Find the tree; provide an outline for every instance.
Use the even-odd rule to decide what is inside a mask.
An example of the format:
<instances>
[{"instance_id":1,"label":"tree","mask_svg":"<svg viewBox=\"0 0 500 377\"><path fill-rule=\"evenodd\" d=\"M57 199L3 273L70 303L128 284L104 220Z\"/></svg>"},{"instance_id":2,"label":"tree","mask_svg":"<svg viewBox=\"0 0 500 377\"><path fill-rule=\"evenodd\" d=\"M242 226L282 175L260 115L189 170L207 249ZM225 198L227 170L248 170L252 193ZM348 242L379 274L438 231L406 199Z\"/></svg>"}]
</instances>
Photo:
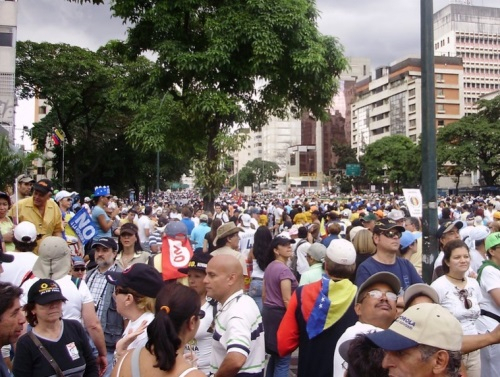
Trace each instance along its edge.
<instances>
[{"instance_id":1,"label":"tree","mask_svg":"<svg viewBox=\"0 0 500 377\"><path fill-rule=\"evenodd\" d=\"M134 56L139 56L146 51L153 52L157 58L150 76L165 96L164 109L172 109L168 121L157 127L149 122L148 136L162 140L170 134L180 138L173 152L183 154L186 141L188 150L194 160L203 166L199 169L204 172L204 184L201 188L207 207L213 202L212 193L218 188L222 153L216 140L220 134L228 135L232 128L246 124L255 130L261 128L272 115L283 118L290 113L297 117L306 109L320 119L326 116L326 109L337 89L337 77L347 64L337 41L332 37L320 35L316 22L317 14L313 1L305 0L246 1L238 0L226 2L184 1L157 1L114 0L111 7L114 14L130 25L127 42ZM85 2L102 3L98 0L76 0L80 3ZM140 131L136 128L130 132L134 135Z\"/></svg>"},{"instance_id":2,"label":"tree","mask_svg":"<svg viewBox=\"0 0 500 377\"><path fill-rule=\"evenodd\" d=\"M482 101L483 109L476 114L469 115L456 122L439 129L437 137L437 150L438 162L440 166L449 165L455 166L455 171L470 171L479 170L484 181L487 186L491 186L496 184L497 179L500 175L500 158L498 150L498 146L500 142L500 123L497 118L500 107L498 97L494 101Z\"/></svg>"},{"instance_id":3,"label":"tree","mask_svg":"<svg viewBox=\"0 0 500 377\"><path fill-rule=\"evenodd\" d=\"M346 169L346 164L355 164L359 162L356 156L356 150L350 147L350 145L340 143L336 142L332 142L332 151L335 155L337 159L335 166L336 169Z\"/></svg>"},{"instance_id":4,"label":"tree","mask_svg":"<svg viewBox=\"0 0 500 377\"><path fill-rule=\"evenodd\" d=\"M29 167L31 166L34 159L37 155L34 153L25 154L21 151L15 149L10 145L7 137L3 135L0 135L0 190L5 192L8 185L13 186L15 179L19 174L28 172Z\"/></svg>"},{"instance_id":5,"label":"tree","mask_svg":"<svg viewBox=\"0 0 500 377\"><path fill-rule=\"evenodd\" d=\"M401 186L414 187L420 182L421 160L419 147L412 142L408 137L400 135L394 135L382 138L368 145L363 156L361 158L368 180L372 182L381 184L386 176L392 190L395 183L397 192Z\"/></svg>"},{"instance_id":6,"label":"tree","mask_svg":"<svg viewBox=\"0 0 500 377\"><path fill-rule=\"evenodd\" d=\"M238 171L237 175L232 176L230 182L232 186L237 185L237 188L241 191L243 191L244 187L247 186L253 187L253 185L256 181L256 177L254 172L253 169L247 166L245 166L240 170Z\"/></svg>"},{"instance_id":7,"label":"tree","mask_svg":"<svg viewBox=\"0 0 500 377\"><path fill-rule=\"evenodd\" d=\"M263 160L261 158L257 158L249 162L244 166L250 169L254 174L255 178L255 182L258 186L258 190L260 191L262 183L266 183L273 180L277 179L276 173L280 170L278 165L274 162Z\"/></svg>"}]
</instances>

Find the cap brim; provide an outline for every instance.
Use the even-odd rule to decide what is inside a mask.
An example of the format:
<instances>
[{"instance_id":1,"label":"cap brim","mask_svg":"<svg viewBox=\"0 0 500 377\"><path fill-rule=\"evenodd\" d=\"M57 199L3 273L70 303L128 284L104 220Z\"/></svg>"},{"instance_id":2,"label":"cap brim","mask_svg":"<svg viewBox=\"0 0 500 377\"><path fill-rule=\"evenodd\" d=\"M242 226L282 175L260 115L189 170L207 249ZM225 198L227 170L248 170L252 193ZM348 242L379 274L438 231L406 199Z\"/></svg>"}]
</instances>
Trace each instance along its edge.
<instances>
[{"instance_id":1,"label":"cap brim","mask_svg":"<svg viewBox=\"0 0 500 377\"><path fill-rule=\"evenodd\" d=\"M366 335L369 340L378 347L388 351L397 351L404 350L415 347L420 344L397 333L390 329L379 332L370 333Z\"/></svg>"},{"instance_id":2,"label":"cap brim","mask_svg":"<svg viewBox=\"0 0 500 377\"><path fill-rule=\"evenodd\" d=\"M410 286L405 290L404 297L404 302L405 308L416 296L426 296L430 298L434 303L439 304L440 302L439 297L435 289L424 283L417 283Z\"/></svg>"},{"instance_id":3,"label":"cap brim","mask_svg":"<svg viewBox=\"0 0 500 377\"><path fill-rule=\"evenodd\" d=\"M358 303L359 294L364 291L368 287L377 283L384 283L390 286L394 293L399 294L401 287L401 282L397 276L389 272L385 272L381 271L383 272L378 272L369 277L366 281L361 284L356 294L355 302Z\"/></svg>"},{"instance_id":4,"label":"cap brim","mask_svg":"<svg viewBox=\"0 0 500 377\"><path fill-rule=\"evenodd\" d=\"M108 245L108 244L97 241L94 241L92 244L92 248L94 248L99 245L104 247L106 248L110 248L114 251L115 251L112 246Z\"/></svg>"},{"instance_id":5,"label":"cap brim","mask_svg":"<svg viewBox=\"0 0 500 377\"><path fill-rule=\"evenodd\" d=\"M0 256L0 262L5 263L9 263L13 262L14 258L14 256L9 254L1 253Z\"/></svg>"},{"instance_id":6,"label":"cap brim","mask_svg":"<svg viewBox=\"0 0 500 377\"><path fill-rule=\"evenodd\" d=\"M38 299L34 300L34 302L40 305L44 305L58 300L67 301L67 299L61 294L49 294L45 296L47 297L42 296Z\"/></svg>"}]
</instances>

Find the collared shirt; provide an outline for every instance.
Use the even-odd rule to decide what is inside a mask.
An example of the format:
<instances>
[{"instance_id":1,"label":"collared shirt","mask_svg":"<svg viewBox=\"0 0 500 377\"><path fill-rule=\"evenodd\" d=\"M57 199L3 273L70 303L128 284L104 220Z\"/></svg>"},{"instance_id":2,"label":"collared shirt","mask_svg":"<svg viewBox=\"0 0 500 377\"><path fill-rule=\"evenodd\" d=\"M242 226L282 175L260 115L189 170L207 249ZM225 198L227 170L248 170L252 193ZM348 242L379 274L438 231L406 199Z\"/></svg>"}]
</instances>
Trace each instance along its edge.
<instances>
[{"instance_id":1,"label":"collared shirt","mask_svg":"<svg viewBox=\"0 0 500 377\"><path fill-rule=\"evenodd\" d=\"M87 283L90 291L94 300L94 303L97 309L97 314L98 318L101 318L103 311L103 307L102 302L108 282L105 275L107 271L116 271L116 264L113 264L110 268L103 273L101 273L97 267L89 278Z\"/></svg>"},{"instance_id":2,"label":"collared shirt","mask_svg":"<svg viewBox=\"0 0 500 377\"><path fill-rule=\"evenodd\" d=\"M121 267L123 269L125 269L130 266L137 263L147 263L151 255L149 252L143 251L136 252L138 251L136 251L133 256L128 262L127 260L127 265L124 265L123 260L123 252L118 253L118 254L115 261L117 265Z\"/></svg>"},{"instance_id":3,"label":"collared shirt","mask_svg":"<svg viewBox=\"0 0 500 377\"><path fill-rule=\"evenodd\" d=\"M18 224L23 221L28 221L34 224L37 230L37 234L41 237L37 241L37 245L33 252L38 255L38 248L43 238L63 232L61 211L58 205L51 199L48 200L45 205L45 209L43 218L39 210L34 204L33 197L29 197L20 201L12 206L9 212L9 216L16 218L17 216L17 210L19 213L19 217L17 221Z\"/></svg>"}]
</instances>

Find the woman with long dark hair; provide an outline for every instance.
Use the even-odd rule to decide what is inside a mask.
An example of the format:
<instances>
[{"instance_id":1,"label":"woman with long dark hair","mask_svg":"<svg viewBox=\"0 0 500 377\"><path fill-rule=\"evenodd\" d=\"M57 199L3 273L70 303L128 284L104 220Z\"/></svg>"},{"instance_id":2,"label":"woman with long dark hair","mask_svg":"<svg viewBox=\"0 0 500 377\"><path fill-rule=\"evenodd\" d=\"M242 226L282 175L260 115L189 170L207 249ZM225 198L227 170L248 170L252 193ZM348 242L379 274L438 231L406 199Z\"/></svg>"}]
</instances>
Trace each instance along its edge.
<instances>
[{"instance_id":1,"label":"woman with long dark hair","mask_svg":"<svg viewBox=\"0 0 500 377\"><path fill-rule=\"evenodd\" d=\"M176 283L170 283L161 290L156 299L155 309L156 313L154 319L147 328L148 340L145 347L137 348L125 354L118 362L112 373L112 377L131 377L136 375L147 376L184 377L206 377L204 373L193 367L183 354L186 345L195 335L200 323L200 318L204 318L204 312L200 311L200 301L197 293L192 289Z\"/></svg>"},{"instance_id":2,"label":"woman with long dark hair","mask_svg":"<svg viewBox=\"0 0 500 377\"><path fill-rule=\"evenodd\" d=\"M147 263L151 255L149 252L143 251L138 234L138 227L132 223L125 223L120 228L120 233L118 245L118 252L116 260L116 264L125 269L130 266L137 263Z\"/></svg>"},{"instance_id":3,"label":"woman with long dark hair","mask_svg":"<svg viewBox=\"0 0 500 377\"><path fill-rule=\"evenodd\" d=\"M211 226L211 230L205 236L204 242L203 245L203 252L211 254L216 248L213 244L213 242L217 235L217 230L222 224L222 220L218 218L214 218L212 221Z\"/></svg>"},{"instance_id":4,"label":"woman with long dark hair","mask_svg":"<svg viewBox=\"0 0 500 377\"><path fill-rule=\"evenodd\" d=\"M268 250L272 240L272 234L267 226L260 226L254 235L254 243L248 257L252 264L251 282L250 283L249 294L255 301L262 312L262 290L264 275L264 271L266 266Z\"/></svg>"}]
</instances>

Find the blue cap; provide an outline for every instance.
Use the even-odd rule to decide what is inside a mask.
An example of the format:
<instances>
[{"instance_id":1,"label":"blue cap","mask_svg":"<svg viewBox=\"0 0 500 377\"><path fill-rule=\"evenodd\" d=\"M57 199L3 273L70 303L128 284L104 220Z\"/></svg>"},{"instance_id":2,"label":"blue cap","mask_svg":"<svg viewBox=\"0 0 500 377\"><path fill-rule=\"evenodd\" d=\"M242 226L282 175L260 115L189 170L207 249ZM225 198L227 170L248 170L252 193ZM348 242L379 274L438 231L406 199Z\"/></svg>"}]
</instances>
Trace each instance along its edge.
<instances>
[{"instance_id":1,"label":"blue cap","mask_svg":"<svg viewBox=\"0 0 500 377\"><path fill-rule=\"evenodd\" d=\"M406 230L406 231L403 232L402 235L400 239L400 245L402 249L404 249L408 247L418 239L420 237L418 237L414 234L411 232Z\"/></svg>"}]
</instances>

